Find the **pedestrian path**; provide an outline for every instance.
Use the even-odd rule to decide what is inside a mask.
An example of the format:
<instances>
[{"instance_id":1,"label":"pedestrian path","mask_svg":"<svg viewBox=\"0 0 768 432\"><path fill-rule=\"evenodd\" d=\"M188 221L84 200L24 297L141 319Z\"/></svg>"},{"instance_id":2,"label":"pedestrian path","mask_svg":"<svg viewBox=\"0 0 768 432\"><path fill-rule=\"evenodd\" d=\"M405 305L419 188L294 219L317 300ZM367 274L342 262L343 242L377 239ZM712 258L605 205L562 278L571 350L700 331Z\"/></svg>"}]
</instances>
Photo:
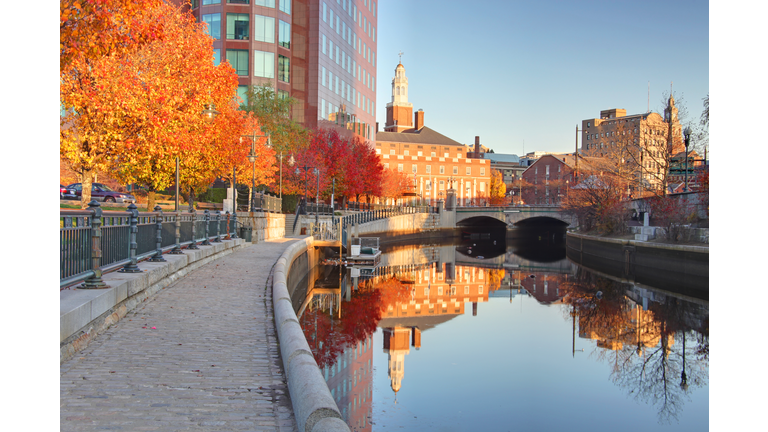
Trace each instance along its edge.
<instances>
[{"instance_id":1,"label":"pedestrian path","mask_svg":"<svg viewBox=\"0 0 768 432\"><path fill-rule=\"evenodd\" d=\"M282 238L251 245L203 266L170 285L125 316L122 320L99 336L84 350L60 366L60 431L66 431L292 431L297 430L283 370L273 316L271 281L271 268L285 249L298 239Z\"/></svg>"}]
</instances>

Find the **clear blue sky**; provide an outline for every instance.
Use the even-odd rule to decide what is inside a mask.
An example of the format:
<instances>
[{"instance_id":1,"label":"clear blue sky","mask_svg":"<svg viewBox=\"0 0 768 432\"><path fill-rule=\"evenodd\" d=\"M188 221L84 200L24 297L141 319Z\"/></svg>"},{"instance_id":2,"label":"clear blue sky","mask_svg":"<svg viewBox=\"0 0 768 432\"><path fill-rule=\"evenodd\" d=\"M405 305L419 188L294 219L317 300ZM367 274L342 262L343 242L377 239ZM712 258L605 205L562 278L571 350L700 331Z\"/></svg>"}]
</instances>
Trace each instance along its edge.
<instances>
[{"instance_id":1,"label":"clear blue sky","mask_svg":"<svg viewBox=\"0 0 768 432\"><path fill-rule=\"evenodd\" d=\"M663 92L669 92L672 81L675 96L683 96L691 120L697 121L702 111L702 100L709 92L709 2L697 1L523 1L482 0L475 2L448 0L382 0L378 2L377 57L377 120L382 131L386 120L386 104L391 102L391 84L400 50L409 82L409 100L415 110L425 109L425 125L463 144L473 144L475 136L497 153L521 154L529 151L572 152L575 145L575 129L585 119L598 117L601 109L624 108L629 115L648 111L650 82L650 110L660 112Z\"/></svg>"}]
</instances>

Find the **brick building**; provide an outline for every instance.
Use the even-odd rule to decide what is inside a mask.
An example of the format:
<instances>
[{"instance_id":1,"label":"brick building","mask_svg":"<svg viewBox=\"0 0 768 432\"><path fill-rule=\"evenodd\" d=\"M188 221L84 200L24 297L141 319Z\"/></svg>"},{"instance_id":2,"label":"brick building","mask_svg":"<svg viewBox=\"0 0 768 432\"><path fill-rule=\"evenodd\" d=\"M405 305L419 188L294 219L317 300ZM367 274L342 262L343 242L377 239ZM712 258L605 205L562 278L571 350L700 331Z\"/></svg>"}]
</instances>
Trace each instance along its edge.
<instances>
[{"instance_id":1,"label":"brick building","mask_svg":"<svg viewBox=\"0 0 768 432\"><path fill-rule=\"evenodd\" d=\"M593 157L612 158L618 162L637 165L638 181L645 187L659 187L663 171L668 169L668 158L684 150L681 126L678 117L678 110L675 106L674 98L670 96L663 118L660 114L651 112L627 116L625 109L612 109L600 111L600 118L582 120L582 143L580 154ZM671 140L672 150L666 150Z\"/></svg>"},{"instance_id":2,"label":"brick building","mask_svg":"<svg viewBox=\"0 0 768 432\"><path fill-rule=\"evenodd\" d=\"M523 172L522 176L524 185L522 189L523 204L536 205L558 205L568 190L576 184L575 182L577 170L588 168L589 164L588 159L578 156L578 168L574 154L569 154L548 154L540 157Z\"/></svg>"},{"instance_id":3,"label":"brick building","mask_svg":"<svg viewBox=\"0 0 768 432\"><path fill-rule=\"evenodd\" d=\"M491 169L489 160L466 157L472 152L469 147L443 135L436 131L425 126L425 117L423 109L413 113L412 105L408 101L408 83L403 64L398 64L395 70L395 77L392 81L392 102L387 105L387 123L384 130L376 133L376 151L381 157L385 168L393 169L413 175L415 195L425 202L429 203L445 198L448 189L455 189L458 205L476 204L489 195Z\"/></svg>"},{"instance_id":4,"label":"brick building","mask_svg":"<svg viewBox=\"0 0 768 432\"><path fill-rule=\"evenodd\" d=\"M377 1L367 0L191 0L192 14L200 21L207 23L209 33L214 39L214 62L229 61L239 76L238 95L244 98L248 86L270 84L280 97L291 96L299 102L293 107L292 118L307 128L326 127L343 127L371 140L375 139L377 20Z\"/></svg>"}]
</instances>

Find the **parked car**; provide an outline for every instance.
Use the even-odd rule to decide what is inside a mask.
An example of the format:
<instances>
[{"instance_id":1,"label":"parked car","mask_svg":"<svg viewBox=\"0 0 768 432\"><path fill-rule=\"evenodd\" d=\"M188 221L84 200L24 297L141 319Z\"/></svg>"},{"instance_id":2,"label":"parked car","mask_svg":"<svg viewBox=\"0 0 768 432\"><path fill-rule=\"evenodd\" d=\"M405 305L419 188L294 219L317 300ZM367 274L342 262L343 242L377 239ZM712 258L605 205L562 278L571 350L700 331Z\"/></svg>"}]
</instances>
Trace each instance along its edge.
<instances>
[{"instance_id":1,"label":"parked car","mask_svg":"<svg viewBox=\"0 0 768 432\"><path fill-rule=\"evenodd\" d=\"M63 185L60 184L60 199L77 199L77 197L74 190L68 188Z\"/></svg>"},{"instance_id":2,"label":"parked car","mask_svg":"<svg viewBox=\"0 0 768 432\"><path fill-rule=\"evenodd\" d=\"M115 191L106 185L99 183L93 183L92 186L91 197L97 201L117 203L136 203L136 198L130 194ZM80 182L67 186L67 189L73 190L78 198L82 198L82 186Z\"/></svg>"}]
</instances>

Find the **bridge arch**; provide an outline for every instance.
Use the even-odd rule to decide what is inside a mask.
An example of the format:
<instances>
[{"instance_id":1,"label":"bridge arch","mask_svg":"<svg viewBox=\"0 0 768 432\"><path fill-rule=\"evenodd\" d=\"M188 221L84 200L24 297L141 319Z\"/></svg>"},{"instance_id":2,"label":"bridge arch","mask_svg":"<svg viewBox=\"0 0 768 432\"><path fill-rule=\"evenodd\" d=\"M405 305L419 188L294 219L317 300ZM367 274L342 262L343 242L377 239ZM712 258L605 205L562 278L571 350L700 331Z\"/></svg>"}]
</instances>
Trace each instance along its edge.
<instances>
[{"instance_id":1,"label":"bridge arch","mask_svg":"<svg viewBox=\"0 0 768 432\"><path fill-rule=\"evenodd\" d=\"M503 228L507 227L507 223L494 217L488 216L472 216L474 217L469 217L456 222L456 227L476 227L499 228Z\"/></svg>"},{"instance_id":2,"label":"bridge arch","mask_svg":"<svg viewBox=\"0 0 768 432\"><path fill-rule=\"evenodd\" d=\"M549 226L559 226L566 227L571 224L559 218L550 216L534 216L530 217L513 222L512 225L516 227L526 227Z\"/></svg>"}]
</instances>

